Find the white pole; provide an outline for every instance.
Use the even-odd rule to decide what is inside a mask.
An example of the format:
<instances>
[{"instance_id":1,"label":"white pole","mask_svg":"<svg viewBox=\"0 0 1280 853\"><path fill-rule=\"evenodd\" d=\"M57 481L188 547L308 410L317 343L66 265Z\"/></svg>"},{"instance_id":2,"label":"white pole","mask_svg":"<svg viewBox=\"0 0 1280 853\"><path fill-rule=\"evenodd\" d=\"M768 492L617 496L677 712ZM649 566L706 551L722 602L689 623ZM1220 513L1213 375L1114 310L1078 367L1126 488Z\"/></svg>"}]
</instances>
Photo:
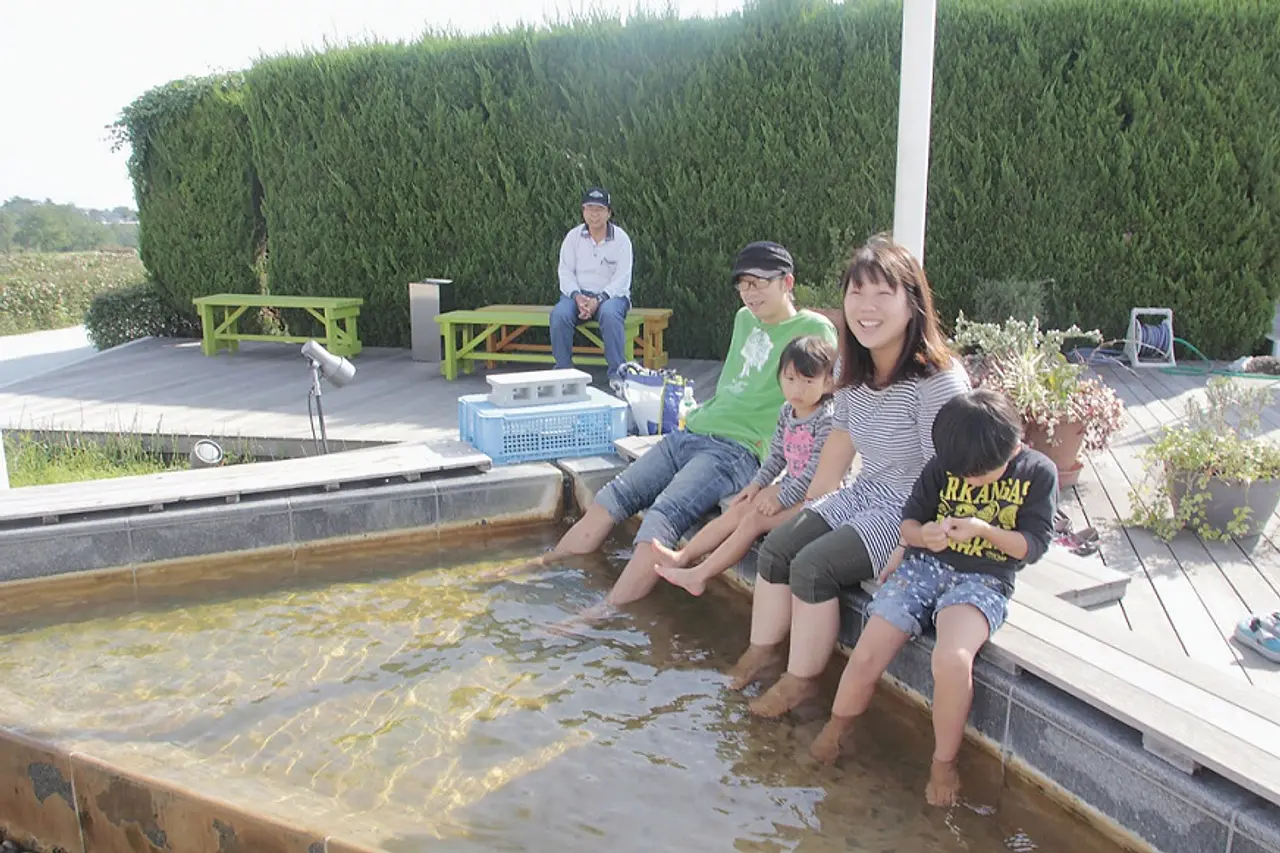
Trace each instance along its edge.
<instances>
[{"instance_id":1,"label":"white pole","mask_svg":"<svg viewBox=\"0 0 1280 853\"><path fill-rule=\"evenodd\" d=\"M936 12L936 0L904 0L903 11L898 134L893 233L895 241L907 248L923 264L927 196Z\"/></svg>"},{"instance_id":2,"label":"white pole","mask_svg":"<svg viewBox=\"0 0 1280 853\"><path fill-rule=\"evenodd\" d=\"M7 471L7 465L5 455L3 437L3 433L0 431L0 490L5 490L9 488L9 481Z\"/></svg>"}]
</instances>

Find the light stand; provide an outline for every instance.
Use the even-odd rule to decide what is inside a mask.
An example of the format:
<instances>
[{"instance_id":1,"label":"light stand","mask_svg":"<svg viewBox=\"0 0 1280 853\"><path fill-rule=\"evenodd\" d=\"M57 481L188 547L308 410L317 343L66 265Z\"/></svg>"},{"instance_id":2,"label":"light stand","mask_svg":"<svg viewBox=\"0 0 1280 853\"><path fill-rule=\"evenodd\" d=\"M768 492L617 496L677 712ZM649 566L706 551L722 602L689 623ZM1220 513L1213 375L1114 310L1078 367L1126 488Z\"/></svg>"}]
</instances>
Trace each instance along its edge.
<instances>
[{"instance_id":1,"label":"light stand","mask_svg":"<svg viewBox=\"0 0 1280 853\"><path fill-rule=\"evenodd\" d=\"M320 365L316 360L308 358L312 381L308 402L309 416L310 417L311 400L314 400L316 412L319 422L319 439L316 443L317 453L327 454L329 450L327 440L327 434L322 404L322 393L320 381ZM313 422L313 441L315 441L315 431Z\"/></svg>"},{"instance_id":2,"label":"light stand","mask_svg":"<svg viewBox=\"0 0 1280 853\"><path fill-rule=\"evenodd\" d=\"M355 367L345 358L331 354L324 347L314 340L308 340L303 346L301 352L308 362L311 375L311 386L308 397L308 413L317 453L329 453L326 427L322 403L321 375L336 387L341 388L352 380L356 371ZM320 437L316 437L315 418L312 414L312 403L313 399L320 424Z\"/></svg>"}]
</instances>

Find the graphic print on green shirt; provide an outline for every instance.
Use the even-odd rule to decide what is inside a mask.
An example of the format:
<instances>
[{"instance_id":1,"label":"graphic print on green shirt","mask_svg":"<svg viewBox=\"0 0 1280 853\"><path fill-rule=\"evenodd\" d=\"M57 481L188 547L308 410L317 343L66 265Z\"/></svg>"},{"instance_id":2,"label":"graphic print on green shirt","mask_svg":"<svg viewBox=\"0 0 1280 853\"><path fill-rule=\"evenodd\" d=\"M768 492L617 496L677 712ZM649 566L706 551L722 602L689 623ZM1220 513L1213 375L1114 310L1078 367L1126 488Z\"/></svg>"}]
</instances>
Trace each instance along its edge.
<instances>
[{"instance_id":1,"label":"graphic print on green shirt","mask_svg":"<svg viewBox=\"0 0 1280 853\"><path fill-rule=\"evenodd\" d=\"M834 326L822 315L802 310L792 317L777 324L764 324L744 306L737 312L730 347L718 381L715 396L692 411L686 421L686 429L691 432L734 440L750 448L761 460L765 458L784 398L777 377L778 361L783 350L791 340L804 335L818 335L835 345L838 340Z\"/></svg>"}]
</instances>

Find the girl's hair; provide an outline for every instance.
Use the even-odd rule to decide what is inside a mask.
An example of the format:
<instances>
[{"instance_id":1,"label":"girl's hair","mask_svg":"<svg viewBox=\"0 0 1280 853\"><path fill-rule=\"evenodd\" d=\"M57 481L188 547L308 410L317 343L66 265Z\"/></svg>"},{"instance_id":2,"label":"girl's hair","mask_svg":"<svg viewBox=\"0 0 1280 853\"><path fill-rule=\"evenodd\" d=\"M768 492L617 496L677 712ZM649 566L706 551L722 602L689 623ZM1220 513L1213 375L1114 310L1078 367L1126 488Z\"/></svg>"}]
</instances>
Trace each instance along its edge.
<instances>
[{"instance_id":1,"label":"girl's hair","mask_svg":"<svg viewBox=\"0 0 1280 853\"><path fill-rule=\"evenodd\" d=\"M788 343L779 357L777 374L780 379L785 368L790 364L800 375L810 378L823 378L833 375L837 353L835 347L818 335L806 335L795 338Z\"/></svg>"},{"instance_id":2,"label":"girl's hair","mask_svg":"<svg viewBox=\"0 0 1280 853\"><path fill-rule=\"evenodd\" d=\"M924 377L951 366L952 356L941 330L930 287L920 264L909 251L884 234L875 236L854 252L842 279L842 293L846 295L850 289L885 282L894 290L906 289L910 317L907 326L903 349L886 384L894 384L907 379ZM875 370L870 351L857 341L849 326L847 316L843 316L841 326L841 388L875 384Z\"/></svg>"}]
</instances>

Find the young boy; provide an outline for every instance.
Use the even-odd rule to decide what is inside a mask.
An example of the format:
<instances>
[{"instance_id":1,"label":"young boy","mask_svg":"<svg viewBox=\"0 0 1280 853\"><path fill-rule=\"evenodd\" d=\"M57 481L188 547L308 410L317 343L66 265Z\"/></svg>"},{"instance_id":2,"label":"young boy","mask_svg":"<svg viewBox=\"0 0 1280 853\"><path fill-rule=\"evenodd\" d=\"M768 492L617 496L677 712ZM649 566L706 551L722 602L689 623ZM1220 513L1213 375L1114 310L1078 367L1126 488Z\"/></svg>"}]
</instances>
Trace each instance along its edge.
<instances>
[{"instance_id":1,"label":"young boy","mask_svg":"<svg viewBox=\"0 0 1280 853\"><path fill-rule=\"evenodd\" d=\"M1021 444L1022 424L1017 412L1005 395L981 388L953 398L939 412L931 429L937 455L925 466L904 509L899 544L906 550L899 568L886 570L868 610L869 617L842 676L829 721L810 748L812 756L829 764L839 756L841 738L867 708L879 678L902 646L932 624L938 632L932 662L935 683L933 705L935 746L926 800L937 807L956 803L960 787L956 761L972 699L972 666L979 649L1004 620L1017 569L1042 557L1050 543L1058 489L1056 467L1046 456Z\"/></svg>"}]
</instances>

